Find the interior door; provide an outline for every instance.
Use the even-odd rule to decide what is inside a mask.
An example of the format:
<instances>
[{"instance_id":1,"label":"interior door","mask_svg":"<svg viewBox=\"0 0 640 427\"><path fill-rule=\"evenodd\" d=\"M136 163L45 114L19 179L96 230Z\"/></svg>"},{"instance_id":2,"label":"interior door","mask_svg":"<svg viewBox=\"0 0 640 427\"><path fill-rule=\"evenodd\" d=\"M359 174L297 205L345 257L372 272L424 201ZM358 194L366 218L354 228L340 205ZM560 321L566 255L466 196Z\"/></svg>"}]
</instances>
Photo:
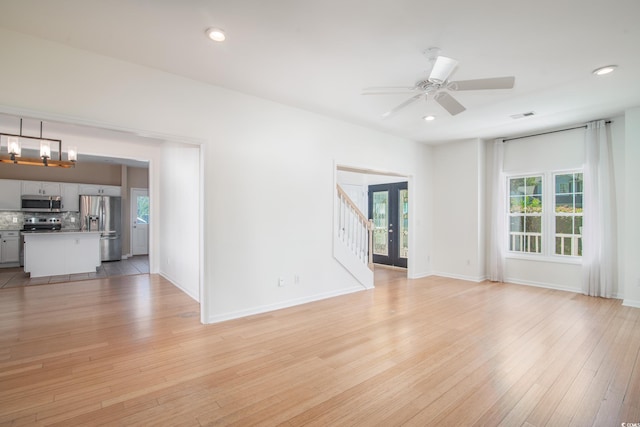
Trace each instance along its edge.
<instances>
[{"instance_id":1,"label":"interior door","mask_svg":"<svg viewBox=\"0 0 640 427\"><path fill-rule=\"evenodd\" d=\"M132 255L143 255L148 254L148 238L149 214L149 202L148 189L133 188L131 191L131 249Z\"/></svg>"},{"instance_id":2,"label":"interior door","mask_svg":"<svg viewBox=\"0 0 640 427\"><path fill-rule=\"evenodd\" d=\"M398 183L374 185L369 186L368 208L369 218L373 220L374 225L373 236L373 263L407 268L408 250L408 187L407 182Z\"/></svg>"}]
</instances>

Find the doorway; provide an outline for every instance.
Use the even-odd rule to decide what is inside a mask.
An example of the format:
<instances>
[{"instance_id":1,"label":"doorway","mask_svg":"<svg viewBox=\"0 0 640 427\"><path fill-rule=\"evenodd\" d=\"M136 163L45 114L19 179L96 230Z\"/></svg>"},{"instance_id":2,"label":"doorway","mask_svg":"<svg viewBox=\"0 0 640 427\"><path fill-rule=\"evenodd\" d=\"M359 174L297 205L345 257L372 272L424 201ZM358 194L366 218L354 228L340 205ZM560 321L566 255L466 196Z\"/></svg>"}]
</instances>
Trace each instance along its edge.
<instances>
[{"instance_id":1,"label":"doorway","mask_svg":"<svg viewBox=\"0 0 640 427\"><path fill-rule=\"evenodd\" d=\"M131 211L131 251L132 255L146 255L149 251L149 246L148 229L150 216L149 215L149 200L148 189L138 188L131 188L131 201L130 205Z\"/></svg>"},{"instance_id":2,"label":"doorway","mask_svg":"<svg viewBox=\"0 0 640 427\"><path fill-rule=\"evenodd\" d=\"M369 219L373 220L373 263L379 264L407 268L408 252L408 238L409 234L408 223L408 183L403 181L398 183L382 184L368 186L368 205Z\"/></svg>"}]
</instances>

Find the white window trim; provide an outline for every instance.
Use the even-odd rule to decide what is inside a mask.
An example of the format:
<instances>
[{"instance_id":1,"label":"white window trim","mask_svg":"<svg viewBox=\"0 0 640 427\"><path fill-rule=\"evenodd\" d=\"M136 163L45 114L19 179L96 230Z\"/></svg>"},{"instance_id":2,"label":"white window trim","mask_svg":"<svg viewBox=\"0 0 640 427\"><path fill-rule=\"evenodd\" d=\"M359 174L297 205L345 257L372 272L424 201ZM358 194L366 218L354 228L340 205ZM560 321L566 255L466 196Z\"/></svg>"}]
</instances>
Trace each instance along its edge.
<instances>
[{"instance_id":1,"label":"white window trim","mask_svg":"<svg viewBox=\"0 0 640 427\"><path fill-rule=\"evenodd\" d=\"M555 175L574 173L583 173L582 167L577 169L557 170L541 172L531 171L533 172L505 174L507 192L505 204L507 222L504 225L506 228L504 248L505 246L505 258L510 259L551 262L565 264L582 264L582 256L561 255L555 254L555 209L550 208L555 205ZM542 253L534 253L513 251L509 250L509 234L510 220L511 216L509 211L510 207L508 198L510 197L509 187L509 180L514 179L522 178L542 175L542 198L543 208L541 229L542 237Z\"/></svg>"}]
</instances>

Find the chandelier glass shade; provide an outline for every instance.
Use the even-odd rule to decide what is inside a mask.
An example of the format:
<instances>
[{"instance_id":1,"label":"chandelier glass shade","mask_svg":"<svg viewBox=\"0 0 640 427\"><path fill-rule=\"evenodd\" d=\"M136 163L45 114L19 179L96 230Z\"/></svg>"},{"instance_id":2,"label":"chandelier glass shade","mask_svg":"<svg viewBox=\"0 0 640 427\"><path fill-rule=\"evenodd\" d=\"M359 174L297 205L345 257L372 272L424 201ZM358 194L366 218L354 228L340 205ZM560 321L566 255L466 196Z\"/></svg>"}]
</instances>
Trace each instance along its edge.
<instances>
[{"instance_id":1,"label":"chandelier glass shade","mask_svg":"<svg viewBox=\"0 0 640 427\"><path fill-rule=\"evenodd\" d=\"M0 154L0 163L8 163L22 165L69 168L74 167L77 161L78 154L77 147L68 147L67 154L67 160L62 160L62 141L59 139L43 138L42 133L42 120L40 123L40 137L22 135L22 119L20 119L20 129L19 134L0 133L0 138L6 137L7 143L7 156ZM22 154L23 149L22 144L23 139L30 141L34 140L39 141L40 147L40 158L35 158L23 157ZM52 159L52 144L57 146L58 159Z\"/></svg>"}]
</instances>

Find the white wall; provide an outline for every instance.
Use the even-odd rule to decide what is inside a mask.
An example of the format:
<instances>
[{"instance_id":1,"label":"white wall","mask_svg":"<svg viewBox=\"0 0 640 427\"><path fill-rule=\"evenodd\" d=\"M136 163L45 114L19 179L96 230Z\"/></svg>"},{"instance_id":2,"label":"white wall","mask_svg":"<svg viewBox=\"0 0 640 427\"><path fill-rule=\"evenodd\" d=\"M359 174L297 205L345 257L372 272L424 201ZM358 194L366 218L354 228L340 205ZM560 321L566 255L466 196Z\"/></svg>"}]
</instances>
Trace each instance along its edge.
<instances>
[{"instance_id":1,"label":"white wall","mask_svg":"<svg viewBox=\"0 0 640 427\"><path fill-rule=\"evenodd\" d=\"M480 250L483 246L481 239L480 219L484 217L481 212L484 208L483 193L483 175L484 165L480 164L485 154L484 144L479 139L474 139L436 146L433 150L433 203L434 207L433 222L433 237L432 274L477 281L485 280L484 256Z\"/></svg>"},{"instance_id":2,"label":"white wall","mask_svg":"<svg viewBox=\"0 0 640 427\"><path fill-rule=\"evenodd\" d=\"M625 270L623 277L625 289L624 300L625 305L640 307L640 244L640 223L637 218L640 211L640 198L638 194L637 186L640 181L640 128L640 107L626 111L625 118L625 167L626 199L621 206L624 210L624 223L619 232L625 236L623 257Z\"/></svg>"},{"instance_id":3,"label":"white wall","mask_svg":"<svg viewBox=\"0 0 640 427\"><path fill-rule=\"evenodd\" d=\"M160 231L159 238L159 272L197 301L200 301L200 217L201 213L200 192L200 147L181 143L165 142L162 150L160 182L161 193L159 213ZM152 221L156 218L152 216Z\"/></svg>"},{"instance_id":4,"label":"white wall","mask_svg":"<svg viewBox=\"0 0 640 427\"><path fill-rule=\"evenodd\" d=\"M334 177L334 164L348 164L376 170L387 170L418 177L411 193L415 216L411 226L417 236L427 235L421 210L429 193L421 170L430 150L422 145L253 97L0 29L0 55L5 63L20 63L22 67L0 67L0 103L11 109L28 110L74 122L87 123L164 137L175 142L204 141L204 280L201 302L208 321L217 321L361 289L332 256ZM159 178L165 171L151 162L150 190L160 205L151 207L160 215L179 215L181 207L164 201L167 177ZM161 270L171 274L171 259L181 259L178 252L185 249L169 244L173 236L157 231ZM428 243L415 238L409 245L417 261L410 264L410 272L426 271ZM287 286L277 287L279 276L286 278ZM299 285L292 284L294 274L300 277ZM168 172L172 177L181 169ZM161 219L152 226L160 228Z\"/></svg>"},{"instance_id":5,"label":"white wall","mask_svg":"<svg viewBox=\"0 0 640 427\"><path fill-rule=\"evenodd\" d=\"M333 259L334 164L366 166L370 169L396 171L411 177L419 168L424 146L287 107L256 100L247 102L242 116L229 116L219 131L229 143L212 145L207 151L207 183L226 183L217 187L215 197L207 197L208 220L224 226L208 230L206 240L210 248L206 265L214 286L211 298L213 320L228 318L347 292L363 288ZM277 287L278 277L284 277L287 286ZM226 210L216 206L221 200L228 204ZM420 244L415 244L418 255L424 250ZM298 285L292 285L294 276L301 278ZM414 269L423 267L414 263Z\"/></svg>"}]
</instances>

